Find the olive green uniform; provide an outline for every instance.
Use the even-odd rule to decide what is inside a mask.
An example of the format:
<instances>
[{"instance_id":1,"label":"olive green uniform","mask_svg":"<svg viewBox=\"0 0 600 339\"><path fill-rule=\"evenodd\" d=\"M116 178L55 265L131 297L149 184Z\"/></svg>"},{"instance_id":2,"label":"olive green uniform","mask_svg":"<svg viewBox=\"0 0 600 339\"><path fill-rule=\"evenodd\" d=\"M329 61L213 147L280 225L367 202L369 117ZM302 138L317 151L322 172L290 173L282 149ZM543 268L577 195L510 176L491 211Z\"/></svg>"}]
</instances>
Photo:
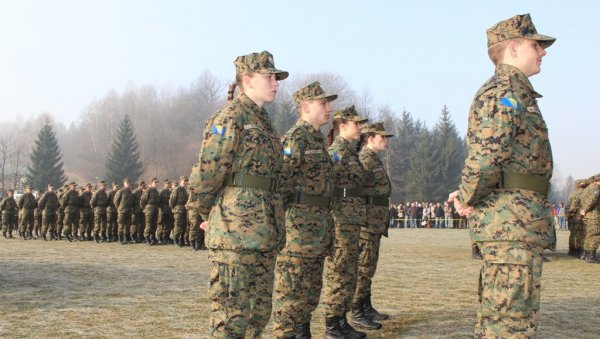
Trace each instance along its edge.
<instances>
[{"instance_id":1,"label":"olive green uniform","mask_svg":"<svg viewBox=\"0 0 600 339\"><path fill-rule=\"evenodd\" d=\"M94 221L95 223L93 232L95 237L101 237L104 242L107 238L107 209L109 205L109 200L108 195L105 189L98 189L93 195L90 204L93 209L94 213Z\"/></svg>"},{"instance_id":2,"label":"olive green uniform","mask_svg":"<svg viewBox=\"0 0 600 339\"><path fill-rule=\"evenodd\" d=\"M57 223L57 211L59 207L59 201L57 195L53 192L48 191L43 194L40 199L38 203L38 208L41 212L42 216L42 224L41 235L47 235L49 231L49 234L52 240L57 238L56 221Z\"/></svg>"},{"instance_id":3,"label":"olive green uniform","mask_svg":"<svg viewBox=\"0 0 600 339\"><path fill-rule=\"evenodd\" d=\"M108 200L109 204L107 208L107 228L106 233L109 242L117 239L117 217L118 213L114 203L114 199L115 195L118 190L113 188L108 194Z\"/></svg>"},{"instance_id":4,"label":"olive green uniform","mask_svg":"<svg viewBox=\"0 0 600 339\"><path fill-rule=\"evenodd\" d=\"M81 201L80 206L79 232L80 238L84 240L89 238L91 235L92 229L93 215L92 208L90 203L92 198L92 193L86 190L81 193L80 198Z\"/></svg>"},{"instance_id":5,"label":"olive green uniform","mask_svg":"<svg viewBox=\"0 0 600 339\"><path fill-rule=\"evenodd\" d=\"M189 233L189 241L194 250L205 249L205 234L204 230L200 229L199 225L203 222L203 220L196 206L196 202L198 201L198 196L190 189L188 201L186 204L187 208L188 225Z\"/></svg>"},{"instance_id":6,"label":"olive green uniform","mask_svg":"<svg viewBox=\"0 0 600 339\"><path fill-rule=\"evenodd\" d=\"M144 224L145 226L144 217L144 213L141 207L140 203L144 190L141 188L137 188L133 193L134 198L132 220L130 234L134 237L136 241L140 242L144 232Z\"/></svg>"},{"instance_id":7,"label":"olive green uniform","mask_svg":"<svg viewBox=\"0 0 600 339\"><path fill-rule=\"evenodd\" d=\"M583 187L578 187L576 186L574 191L569 196L567 200L566 207L568 225L570 233L569 240L569 254L576 256L579 256L583 250L584 239L585 237L583 220L581 220L580 209L580 197Z\"/></svg>"},{"instance_id":8,"label":"olive green uniform","mask_svg":"<svg viewBox=\"0 0 600 339\"><path fill-rule=\"evenodd\" d=\"M12 196L6 196L0 204L0 209L2 216L2 231L5 236L12 237L12 232L13 228L16 223L17 204L15 200Z\"/></svg>"},{"instance_id":9,"label":"olive green uniform","mask_svg":"<svg viewBox=\"0 0 600 339\"><path fill-rule=\"evenodd\" d=\"M70 189L64 193L60 202L64 209L64 220L63 235L71 237L72 236L76 236L78 228L78 214L80 203L79 193L78 193L76 188L74 189Z\"/></svg>"},{"instance_id":10,"label":"olive green uniform","mask_svg":"<svg viewBox=\"0 0 600 339\"><path fill-rule=\"evenodd\" d=\"M170 242L170 235L172 227L172 221L173 215L171 209L169 205L169 201L171 193L171 189L165 188L160 192L159 198L160 196L158 224L157 234L162 242L166 243Z\"/></svg>"},{"instance_id":11,"label":"olive green uniform","mask_svg":"<svg viewBox=\"0 0 600 339\"><path fill-rule=\"evenodd\" d=\"M34 194L30 192L29 193L25 193L17 200L17 204L19 211L19 234L20 232L25 239L27 236L27 232L30 236L33 229L34 223L34 211L37 206L37 203Z\"/></svg>"},{"instance_id":12,"label":"olive green uniform","mask_svg":"<svg viewBox=\"0 0 600 339\"><path fill-rule=\"evenodd\" d=\"M150 187L143 192L140 201L140 205L145 215L145 221L146 225L144 231L144 237L154 237L157 231L157 226L158 214L159 210L160 198L159 193L157 189L153 187Z\"/></svg>"},{"instance_id":13,"label":"olive green uniform","mask_svg":"<svg viewBox=\"0 0 600 339\"><path fill-rule=\"evenodd\" d=\"M186 210L185 205L188 200L188 193L185 187L177 186L171 193L169 199L169 205L173 214L174 224L173 235L175 239L179 242L183 242L183 236L184 236L187 224L187 214Z\"/></svg>"},{"instance_id":14,"label":"olive green uniform","mask_svg":"<svg viewBox=\"0 0 600 339\"><path fill-rule=\"evenodd\" d=\"M133 212L134 197L132 192L130 188L123 187L116 192L114 199L114 204L117 211L118 236L122 244L130 241L130 229L132 210Z\"/></svg>"}]
</instances>

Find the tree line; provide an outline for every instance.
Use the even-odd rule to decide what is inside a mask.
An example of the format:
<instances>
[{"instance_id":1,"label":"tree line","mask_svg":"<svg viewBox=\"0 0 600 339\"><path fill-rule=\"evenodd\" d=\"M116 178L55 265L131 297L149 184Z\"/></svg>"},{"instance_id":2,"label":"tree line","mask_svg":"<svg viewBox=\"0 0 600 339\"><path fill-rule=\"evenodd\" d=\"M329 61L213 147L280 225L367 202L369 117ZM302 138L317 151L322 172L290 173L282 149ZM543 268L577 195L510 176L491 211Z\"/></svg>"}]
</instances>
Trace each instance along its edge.
<instances>
[{"instance_id":1,"label":"tree line","mask_svg":"<svg viewBox=\"0 0 600 339\"><path fill-rule=\"evenodd\" d=\"M26 182L33 184L35 189L45 188L44 183L50 182L58 186L71 179L77 182L119 181L126 177L133 180L155 177L172 179L188 174L198 157L204 123L225 101L227 84L206 71L188 86L174 90L160 90L152 86L130 87L121 93L111 89L105 96L90 103L82 111L79 121L68 126L54 122L51 114L46 113L26 121L4 123L0 128L0 190L14 188ZM329 73L294 76L281 83L276 101L266 106L276 129L281 135L295 123L297 115L292 95L294 91L310 82L317 80L330 92L340 95L332 104L334 111L353 104L361 114L373 121L381 121L396 137L390 139L389 146L382 156L392 183L392 201L443 201L459 184L461 171L466 155L465 139L459 135L449 110L445 105L441 107L438 120L432 128L408 111L396 112L390 106L373 104L368 92L359 93L353 90L341 76ZM54 174L41 174L40 164L53 168Z\"/></svg>"}]
</instances>

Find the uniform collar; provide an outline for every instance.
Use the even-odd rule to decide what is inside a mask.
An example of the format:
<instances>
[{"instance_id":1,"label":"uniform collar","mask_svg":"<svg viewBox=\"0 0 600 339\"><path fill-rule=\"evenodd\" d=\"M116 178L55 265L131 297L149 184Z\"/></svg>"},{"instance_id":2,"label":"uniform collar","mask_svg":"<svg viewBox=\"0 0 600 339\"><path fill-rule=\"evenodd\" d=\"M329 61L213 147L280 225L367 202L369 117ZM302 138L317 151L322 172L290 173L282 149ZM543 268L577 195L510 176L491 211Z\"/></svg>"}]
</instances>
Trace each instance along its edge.
<instances>
[{"instance_id":1,"label":"uniform collar","mask_svg":"<svg viewBox=\"0 0 600 339\"><path fill-rule=\"evenodd\" d=\"M270 120L269 117L268 113L264 107L260 107L251 99L245 94L241 93L238 97L239 100L242 105L249 110L256 113L264 119L268 121Z\"/></svg>"},{"instance_id":2,"label":"uniform collar","mask_svg":"<svg viewBox=\"0 0 600 339\"><path fill-rule=\"evenodd\" d=\"M496 66L496 70L495 72L497 77L508 80L512 82L517 82L525 86L532 93L534 97L539 98L543 96L535 91L531 83L526 75L516 67L511 65L505 64L500 64Z\"/></svg>"},{"instance_id":3,"label":"uniform collar","mask_svg":"<svg viewBox=\"0 0 600 339\"><path fill-rule=\"evenodd\" d=\"M319 130L315 129L313 125L306 121L302 119L298 119L298 120L296 123L297 126L301 127L307 131L308 132L316 136L318 136L322 138L322 134Z\"/></svg>"}]
</instances>

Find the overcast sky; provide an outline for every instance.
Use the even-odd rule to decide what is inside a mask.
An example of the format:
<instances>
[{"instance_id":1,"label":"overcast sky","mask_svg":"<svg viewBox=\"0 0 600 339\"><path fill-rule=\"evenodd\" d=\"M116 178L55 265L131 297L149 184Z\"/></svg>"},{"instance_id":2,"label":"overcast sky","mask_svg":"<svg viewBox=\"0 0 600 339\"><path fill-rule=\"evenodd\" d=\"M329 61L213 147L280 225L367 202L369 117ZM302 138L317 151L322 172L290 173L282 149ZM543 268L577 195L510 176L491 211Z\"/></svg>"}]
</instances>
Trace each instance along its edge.
<instances>
[{"instance_id":1,"label":"overcast sky","mask_svg":"<svg viewBox=\"0 0 600 339\"><path fill-rule=\"evenodd\" d=\"M94 99L103 97L110 89L122 91L129 86L155 85L158 89L186 87L205 70L210 70L219 79L230 82L234 75L233 59L239 55L266 50L274 54L277 67L295 74L330 72L343 76L356 91L369 90L375 104L387 104L400 113L404 109L433 126L444 103L448 106L461 134L466 132L468 109L475 92L493 73L493 67L487 56L485 30L493 24L516 14L531 13L538 32L558 38L542 62L542 73L531 78L534 88L542 94L539 105L548 125L556 166L562 176L586 177L600 172L599 111L595 98L599 96L599 67L600 1L505 1L492 3L487 1L324 1L305 0L301 1L156 1L0 0L0 122L33 117L47 111L63 123L77 122L83 109Z\"/></svg>"}]
</instances>

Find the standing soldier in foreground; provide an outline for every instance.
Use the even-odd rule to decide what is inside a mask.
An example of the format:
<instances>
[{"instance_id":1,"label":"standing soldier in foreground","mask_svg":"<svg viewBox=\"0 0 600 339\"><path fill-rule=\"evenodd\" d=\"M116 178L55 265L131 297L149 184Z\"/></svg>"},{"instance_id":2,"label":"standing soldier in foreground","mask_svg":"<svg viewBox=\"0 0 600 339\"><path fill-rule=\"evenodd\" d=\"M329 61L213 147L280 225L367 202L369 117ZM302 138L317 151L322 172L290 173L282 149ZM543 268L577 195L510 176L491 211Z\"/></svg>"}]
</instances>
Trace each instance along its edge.
<instances>
[{"instance_id":1,"label":"standing soldier in foreground","mask_svg":"<svg viewBox=\"0 0 600 339\"><path fill-rule=\"evenodd\" d=\"M69 184L69 190L65 192L60 201L61 205L64 209L64 230L63 228L64 235L67 241L71 242L73 238L72 237L76 238L77 232L77 216L80 204L79 194L77 191L77 185L74 181Z\"/></svg>"},{"instance_id":2,"label":"standing soldier in foreground","mask_svg":"<svg viewBox=\"0 0 600 339\"><path fill-rule=\"evenodd\" d=\"M160 200L159 207L160 205L160 211L158 221L158 226L157 233L159 237L159 244L164 244L164 245L172 243L170 236L172 224L172 212L169 203L171 192L171 182L167 179L165 179L164 184L159 196Z\"/></svg>"},{"instance_id":3,"label":"standing soldier in foreground","mask_svg":"<svg viewBox=\"0 0 600 339\"><path fill-rule=\"evenodd\" d=\"M130 179L124 179L123 184L123 188L116 192L114 199L114 204L118 214L117 216L118 232L118 240L122 246L131 242L130 233L129 235L131 220L131 216L133 209L134 198L130 186Z\"/></svg>"},{"instance_id":4,"label":"standing soldier in foreground","mask_svg":"<svg viewBox=\"0 0 600 339\"><path fill-rule=\"evenodd\" d=\"M94 215L94 222L93 239L96 243L103 242L107 241L106 235L107 227L107 209L109 205L108 195L106 191L106 184L104 180L99 182L98 190L93 194L90 204L93 209Z\"/></svg>"},{"instance_id":5,"label":"standing soldier in foreground","mask_svg":"<svg viewBox=\"0 0 600 339\"><path fill-rule=\"evenodd\" d=\"M34 224L34 211L37 206L36 199L32 192L32 187L29 185L25 185L25 190L22 196L18 198L17 204L19 211L19 234L23 240L30 239L32 238L32 232Z\"/></svg>"},{"instance_id":6,"label":"standing soldier in foreground","mask_svg":"<svg viewBox=\"0 0 600 339\"><path fill-rule=\"evenodd\" d=\"M83 191L80 196L81 203L80 214L80 219L79 240L82 241L87 240L91 240L92 224L93 215L92 212L92 208L90 204L92 197L92 193L91 191L92 187L91 183L87 183L85 186Z\"/></svg>"},{"instance_id":7,"label":"standing soldier in foreground","mask_svg":"<svg viewBox=\"0 0 600 339\"><path fill-rule=\"evenodd\" d=\"M449 201L453 201L459 213L470 217L471 238L480 245L483 261L480 278L480 301L475 330L475 338L502 337L535 337L539 322L540 290L544 249L555 247L556 239L547 197L553 166L551 149L546 125L536 101L542 96L534 91L528 78L540 72L542 59L555 38L538 34L529 14L513 16L487 29L488 53L496 67L495 74L478 90L470 110L467 137L468 153L459 190L450 194Z\"/></svg>"},{"instance_id":8,"label":"standing soldier in foreground","mask_svg":"<svg viewBox=\"0 0 600 339\"><path fill-rule=\"evenodd\" d=\"M185 243L184 236L187 224L187 215L185 205L188 200L188 193L186 188L188 183L188 178L183 175L180 179L179 185L170 193L169 204L173 214L174 224L174 231L173 231L175 242L178 247L182 247Z\"/></svg>"},{"instance_id":9,"label":"standing soldier in foreground","mask_svg":"<svg viewBox=\"0 0 600 339\"><path fill-rule=\"evenodd\" d=\"M242 92L234 99L233 94L235 86L230 87L228 103L209 120L204 131L204 137L198 166L193 167L200 173L192 172L192 185L198 195L198 208L204 221L201 226L208 232L209 258L212 262L208 294L211 302L210 336L222 338L259 338L270 317L275 257L284 235L280 224L281 198L278 193L282 162L282 148L264 105L274 100L279 86L278 81L286 79L289 73L275 69L272 55L266 51L238 57L235 61L236 71L236 82Z\"/></svg>"},{"instance_id":10,"label":"standing soldier in foreground","mask_svg":"<svg viewBox=\"0 0 600 339\"><path fill-rule=\"evenodd\" d=\"M120 189L120 185L116 183L112 183L112 190L108 194L108 202L109 204L107 208L107 227L106 234L108 238L108 242L116 241L117 233L117 211L116 207L114 203L114 199L116 192Z\"/></svg>"},{"instance_id":11,"label":"standing soldier in foreground","mask_svg":"<svg viewBox=\"0 0 600 339\"><path fill-rule=\"evenodd\" d=\"M327 152L324 135L320 132L320 128L328 123L332 109L330 103L337 98L337 94L326 94L317 81L300 89L293 94L299 116L298 122L282 137L283 148L282 193L287 202L287 208L285 214L286 240L284 247L277 256L275 275L273 318L274 329L273 334L278 338L311 338L310 328L311 316L318 304L322 287L322 276L325 256L331 253L333 242L333 222L331 218L330 205L333 190L331 161Z\"/></svg>"},{"instance_id":12,"label":"standing soldier in foreground","mask_svg":"<svg viewBox=\"0 0 600 339\"><path fill-rule=\"evenodd\" d=\"M8 239L13 238L12 234L12 230L15 223L16 216L17 210L17 205L15 200L13 197L14 190L8 190L7 195L0 203L0 211L2 215L2 232L4 237Z\"/></svg>"},{"instance_id":13,"label":"standing soldier in foreground","mask_svg":"<svg viewBox=\"0 0 600 339\"><path fill-rule=\"evenodd\" d=\"M41 235L44 240L47 240L47 232L49 232L49 236L51 240L58 240L58 236L56 232L57 211L59 206L59 201L57 196L54 192L54 188L52 185L48 185L48 190L41 197L38 203L38 209L41 213L42 217L42 224Z\"/></svg>"},{"instance_id":14,"label":"standing soldier in foreground","mask_svg":"<svg viewBox=\"0 0 600 339\"><path fill-rule=\"evenodd\" d=\"M360 229L367 224L366 206L363 194L363 185L367 175L359 161L357 152L352 142L360 139L362 125L368 120L358 115L354 105L334 113L333 126L328 135L329 154L333 162L333 180L335 184L332 214L335 225L335 238L333 254L327 257L325 263L325 280L323 298L327 338L364 338L367 334L356 330L347 322L346 313L350 311L356 286L356 276L358 268ZM365 328L374 329L380 328L381 324L366 318L361 324Z\"/></svg>"},{"instance_id":15,"label":"standing soldier in foreground","mask_svg":"<svg viewBox=\"0 0 600 339\"><path fill-rule=\"evenodd\" d=\"M598 264L600 261L596 256L596 252L600 244L600 174L588 179L589 185L582 191L580 197L580 212L584 226L585 231L584 248L583 258L589 263L593 263Z\"/></svg>"},{"instance_id":16,"label":"standing soldier in foreground","mask_svg":"<svg viewBox=\"0 0 600 339\"><path fill-rule=\"evenodd\" d=\"M155 176L150 182L150 187L144 191L140 199L140 207L143 211L145 215L145 223L144 236L147 245L152 246L157 244L155 235L157 230L157 222L159 210L160 198L157 188L159 181Z\"/></svg>"},{"instance_id":17,"label":"standing soldier in foreground","mask_svg":"<svg viewBox=\"0 0 600 339\"><path fill-rule=\"evenodd\" d=\"M389 214L388 209L391 192L391 184L385 168L377 153L386 150L389 138L394 135L385 131L383 123L374 123L363 127L361 134L359 160L365 171L366 177L371 179L364 182L363 189L367 206L367 223L361 227L359 244L360 252L357 274L356 289L352 306L352 322L361 328L363 322L370 323L374 320L385 320L390 317L386 314L382 314L372 307L371 294L372 279L375 274L378 262L380 245L382 235L387 237L389 222Z\"/></svg>"},{"instance_id":18,"label":"standing soldier in foreground","mask_svg":"<svg viewBox=\"0 0 600 339\"><path fill-rule=\"evenodd\" d=\"M133 193L134 199L131 229L130 232L133 239L136 243L142 242L142 238L144 233L144 214L140 204L141 197L146 187L145 181L138 181L136 190Z\"/></svg>"},{"instance_id":19,"label":"standing soldier in foreground","mask_svg":"<svg viewBox=\"0 0 600 339\"><path fill-rule=\"evenodd\" d=\"M568 255L579 258L583 253L584 227L580 213L580 194L587 185L587 180L576 180L574 189L568 197L566 206L568 225L570 231L569 242L569 248Z\"/></svg>"}]
</instances>

